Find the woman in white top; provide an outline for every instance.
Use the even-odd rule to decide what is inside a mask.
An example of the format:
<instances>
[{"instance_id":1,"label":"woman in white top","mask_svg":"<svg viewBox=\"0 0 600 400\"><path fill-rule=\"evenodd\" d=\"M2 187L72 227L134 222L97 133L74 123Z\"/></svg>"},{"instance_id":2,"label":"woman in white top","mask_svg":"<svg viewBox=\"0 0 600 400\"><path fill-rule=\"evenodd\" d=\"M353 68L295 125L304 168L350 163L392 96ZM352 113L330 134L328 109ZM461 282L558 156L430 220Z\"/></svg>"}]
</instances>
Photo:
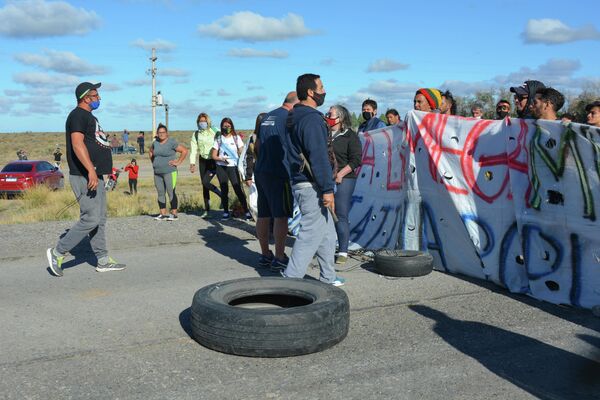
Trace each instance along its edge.
<instances>
[{"instance_id":1,"label":"woman in white top","mask_svg":"<svg viewBox=\"0 0 600 400\"><path fill-rule=\"evenodd\" d=\"M220 184L222 205L224 210L222 219L226 220L230 218L229 208L228 187L230 181L234 190L244 210L246 219L251 219L245 195L241 185L237 167L244 144L242 140L235 130L234 125L231 119L226 117L222 120L220 125L221 131L216 135L211 154L212 158L216 161L216 172Z\"/></svg>"}]
</instances>

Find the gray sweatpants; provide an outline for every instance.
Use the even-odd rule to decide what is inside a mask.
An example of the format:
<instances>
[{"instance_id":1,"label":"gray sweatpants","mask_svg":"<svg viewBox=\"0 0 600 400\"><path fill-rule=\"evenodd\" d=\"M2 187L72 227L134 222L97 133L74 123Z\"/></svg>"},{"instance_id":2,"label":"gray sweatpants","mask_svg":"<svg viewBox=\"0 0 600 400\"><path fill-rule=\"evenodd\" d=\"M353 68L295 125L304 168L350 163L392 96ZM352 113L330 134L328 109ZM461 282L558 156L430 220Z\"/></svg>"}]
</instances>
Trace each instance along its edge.
<instances>
[{"instance_id":1,"label":"gray sweatpants","mask_svg":"<svg viewBox=\"0 0 600 400\"><path fill-rule=\"evenodd\" d=\"M328 210L322 206L320 195L311 183L300 183L292 186L292 190L301 212L300 229L292 250L288 265L284 272L287 277L302 278L306 273L309 264L315 253L320 267L320 282L331 283L337 278L334 265L335 247L337 237L334 222Z\"/></svg>"},{"instance_id":2,"label":"gray sweatpants","mask_svg":"<svg viewBox=\"0 0 600 400\"><path fill-rule=\"evenodd\" d=\"M105 233L105 228L107 216L107 211L106 194L103 180L99 176L99 181L96 191L91 191L87 189L88 181L86 177L75 175L70 175L69 179L71 187L79 204L80 210L80 219L58 242L55 249L59 253L64 254L70 251L86 237L89 236L91 247L98 260L108 256Z\"/></svg>"},{"instance_id":3,"label":"gray sweatpants","mask_svg":"<svg viewBox=\"0 0 600 400\"><path fill-rule=\"evenodd\" d=\"M166 209L166 196L167 194L170 200L170 205L172 210L176 210L178 207L178 199L176 194L177 172L178 171L174 171L170 173L160 174L154 174L154 181L157 192L158 198L158 204L160 209Z\"/></svg>"}]
</instances>

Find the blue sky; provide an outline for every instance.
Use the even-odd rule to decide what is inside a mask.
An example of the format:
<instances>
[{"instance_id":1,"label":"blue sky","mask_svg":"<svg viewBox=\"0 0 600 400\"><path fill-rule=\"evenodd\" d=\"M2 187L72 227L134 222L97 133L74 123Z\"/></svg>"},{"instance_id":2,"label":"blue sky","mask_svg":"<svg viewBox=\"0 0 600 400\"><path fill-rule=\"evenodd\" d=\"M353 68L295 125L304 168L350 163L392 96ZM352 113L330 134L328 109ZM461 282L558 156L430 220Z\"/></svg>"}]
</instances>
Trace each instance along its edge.
<instances>
[{"instance_id":1,"label":"blue sky","mask_svg":"<svg viewBox=\"0 0 600 400\"><path fill-rule=\"evenodd\" d=\"M170 107L169 128L193 130L198 112L208 112L215 121L229 115L239 128L252 128L256 114L279 106L286 92L294 89L297 75L308 72L320 74L328 94L322 111L338 101L357 113L363 100L368 97L378 100L380 113L393 106L403 114L411 108L414 91L420 87L438 87L465 96L478 90L518 85L526 79L537 78L573 96L589 87L600 88L600 24L596 22L600 11L597 1L572 6L562 1L451 1L407 2L374 0L367 2L332 1L226 0L108 0L98 1L0 0L0 132L41 131L63 131L66 115L74 107L74 87L81 81L102 82L100 108L95 112L105 130L151 130L151 121L150 48L157 47L157 87ZM158 108L157 121L164 121L164 109Z\"/></svg>"}]
</instances>

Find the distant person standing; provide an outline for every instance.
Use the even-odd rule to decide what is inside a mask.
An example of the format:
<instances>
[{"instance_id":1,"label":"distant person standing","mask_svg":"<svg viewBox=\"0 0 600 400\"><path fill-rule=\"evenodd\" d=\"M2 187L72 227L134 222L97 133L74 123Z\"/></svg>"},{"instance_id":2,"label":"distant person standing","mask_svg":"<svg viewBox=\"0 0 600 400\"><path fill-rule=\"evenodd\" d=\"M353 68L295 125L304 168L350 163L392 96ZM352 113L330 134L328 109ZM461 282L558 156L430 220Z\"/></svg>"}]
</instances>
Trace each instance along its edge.
<instances>
[{"instance_id":1,"label":"distant person standing","mask_svg":"<svg viewBox=\"0 0 600 400\"><path fill-rule=\"evenodd\" d=\"M176 192L177 175L178 175L177 167L184 161L188 154L187 148L180 144L173 138L169 138L168 131L165 125L159 124L157 128L157 139L150 148L149 153L152 163L154 171L154 181L158 196L158 202L160 213L155 219L162 220L174 221L178 220L177 210L178 206L178 200ZM166 200L167 193L170 200L171 215L167 215ZM179 157L176 156L179 152Z\"/></svg>"},{"instance_id":2,"label":"distant person standing","mask_svg":"<svg viewBox=\"0 0 600 400\"><path fill-rule=\"evenodd\" d=\"M28 159L26 151L23 149L21 149L16 152L18 153L16 153L19 160L26 160Z\"/></svg>"},{"instance_id":3,"label":"distant person standing","mask_svg":"<svg viewBox=\"0 0 600 400\"><path fill-rule=\"evenodd\" d=\"M600 127L600 101L594 101L594 102L587 104L585 108L586 113L586 120L587 124L592 125L590 126Z\"/></svg>"},{"instance_id":4,"label":"distant person standing","mask_svg":"<svg viewBox=\"0 0 600 400\"><path fill-rule=\"evenodd\" d=\"M365 99L362 104L362 117L365 121L359 125L358 132L369 131L385 127L385 123L377 117L377 101L370 99Z\"/></svg>"},{"instance_id":5,"label":"distant person standing","mask_svg":"<svg viewBox=\"0 0 600 400\"><path fill-rule=\"evenodd\" d=\"M129 133L127 129L126 128L123 132L122 136L123 144L123 152L126 153L127 153L129 148L128 145Z\"/></svg>"},{"instance_id":6,"label":"distant person standing","mask_svg":"<svg viewBox=\"0 0 600 400\"><path fill-rule=\"evenodd\" d=\"M139 167L135 158L133 158L129 164L123 169L128 172L129 176L128 175L129 183L129 188L130 194L137 194L137 183L139 171Z\"/></svg>"},{"instance_id":7,"label":"distant person standing","mask_svg":"<svg viewBox=\"0 0 600 400\"><path fill-rule=\"evenodd\" d=\"M505 99L500 99L496 105L496 118L497 120L501 120L505 118L510 115L511 111L511 105L509 101Z\"/></svg>"},{"instance_id":8,"label":"distant person standing","mask_svg":"<svg viewBox=\"0 0 600 400\"><path fill-rule=\"evenodd\" d=\"M144 131L140 131L137 137L137 143L139 147L139 154L142 155L144 154L145 139L145 135Z\"/></svg>"},{"instance_id":9,"label":"distant person standing","mask_svg":"<svg viewBox=\"0 0 600 400\"><path fill-rule=\"evenodd\" d=\"M118 147L120 146L119 141L116 134L113 134L110 139L110 145L112 152L112 154L117 154L118 152Z\"/></svg>"},{"instance_id":10,"label":"distant person standing","mask_svg":"<svg viewBox=\"0 0 600 400\"><path fill-rule=\"evenodd\" d=\"M80 208L80 219L58 242L56 247L47 249L47 255L50 271L56 276L63 276L62 263L67 252L69 252L85 238L89 237L91 247L97 259L96 271L100 272L124 270L125 264L118 263L109 256L106 247L105 229L107 213L106 193L104 188L103 175L110 174L112 169L112 159L109 142L98 121L91 112L100 106L100 96L97 90L102 84L85 82L78 85L75 91L77 106L69 115L66 122L66 131L67 159L69 167L69 182Z\"/></svg>"},{"instance_id":11,"label":"distant person standing","mask_svg":"<svg viewBox=\"0 0 600 400\"><path fill-rule=\"evenodd\" d=\"M482 119L483 115L482 105L476 104L471 107L471 114L472 118L478 119Z\"/></svg>"},{"instance_id":12,"label":"distant person standing","mask_svg":"<svg viewBox=\"0 0 600 400\"><path fill-rule=\"evenodd\" d=\"M55 163L56 168L60 168L61 163L62 153L59 146L57 146L53 154Z\"/></svg>"}]
</instances>

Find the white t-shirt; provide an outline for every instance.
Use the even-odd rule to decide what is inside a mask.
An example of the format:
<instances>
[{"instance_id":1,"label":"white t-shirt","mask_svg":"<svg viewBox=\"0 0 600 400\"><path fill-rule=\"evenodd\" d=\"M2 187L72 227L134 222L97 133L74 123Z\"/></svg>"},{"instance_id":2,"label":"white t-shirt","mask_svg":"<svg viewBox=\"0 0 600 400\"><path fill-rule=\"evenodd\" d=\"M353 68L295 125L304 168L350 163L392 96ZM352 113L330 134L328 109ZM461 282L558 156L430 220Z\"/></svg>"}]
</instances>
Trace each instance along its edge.
<instances>
[{"instance_id":1,"label":"white t-shirt","mask_svg":"<svg viewBox=\"0 0 600 400\"><path fill-rule=\"evenodd\" d=\"M223 158L223 156L227 157L227 162L218 160L217 159L216 164L224 166L237 166L240 154L244 146L244 144L240 136L231 134L227 136L222 135L218 135L213 144L213 148L218 150L218 156Z\"/></svg>"}]
</instances>

